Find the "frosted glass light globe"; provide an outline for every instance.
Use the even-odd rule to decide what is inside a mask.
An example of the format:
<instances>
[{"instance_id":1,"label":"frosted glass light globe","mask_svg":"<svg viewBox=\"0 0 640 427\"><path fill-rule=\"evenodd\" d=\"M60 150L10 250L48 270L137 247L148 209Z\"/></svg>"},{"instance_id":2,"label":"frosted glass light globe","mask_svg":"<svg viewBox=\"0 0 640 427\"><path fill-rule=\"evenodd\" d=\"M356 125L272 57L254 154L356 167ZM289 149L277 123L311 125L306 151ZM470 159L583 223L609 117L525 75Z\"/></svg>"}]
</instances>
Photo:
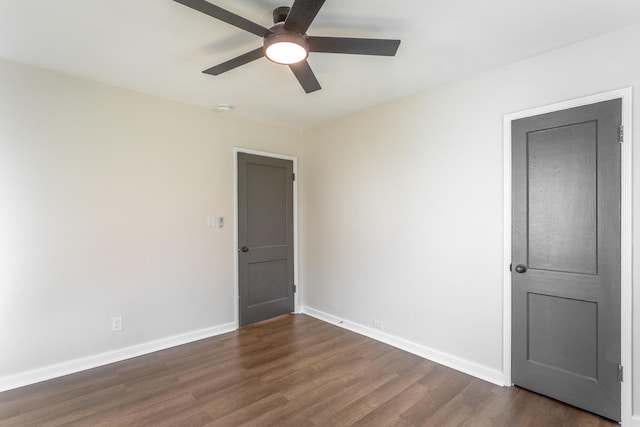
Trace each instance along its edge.
<instances>
[{"instance_id":1,"label":"frosted glass light globe","mask_svg":"<svg viewBox=\"0 0 640 427\"><path fill-rule=\"evenodd\" d=\"M294 64L302 61L307 58L308 52L303 47L296 43L285 41L274 43L268 46L265 51L265 54L271 61L282 64Z\"/></svg>"}]
</instances>

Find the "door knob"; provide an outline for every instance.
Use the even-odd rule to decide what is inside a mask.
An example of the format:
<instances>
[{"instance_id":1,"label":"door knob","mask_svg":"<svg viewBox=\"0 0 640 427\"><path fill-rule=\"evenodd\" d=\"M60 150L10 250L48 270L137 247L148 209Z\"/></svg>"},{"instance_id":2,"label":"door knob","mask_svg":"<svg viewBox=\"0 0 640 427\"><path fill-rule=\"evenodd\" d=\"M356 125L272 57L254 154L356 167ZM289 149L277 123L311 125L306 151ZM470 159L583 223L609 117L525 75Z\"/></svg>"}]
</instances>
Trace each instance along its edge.
<instances>
[{"instance_id":1,"label":"door knob","mask_svg":"<svg viewBox=\"0 0 640 427\"><path fill-rule=\"evenodd\" d=\"M243 252L248 252L249 250L250 249L246 246L242 246L240 250Z\"/></svg>"},{"instance_id":2,"label":"door knob","mask_svg":"<svg viewBox=\"0 0 640 427\"><path fill-rule=\"evenodd\" d=\"M527 267L525 265L521 264L518 264L515 269L517 273L525 273L527 271Z\"/></svg>"}]
</instances>

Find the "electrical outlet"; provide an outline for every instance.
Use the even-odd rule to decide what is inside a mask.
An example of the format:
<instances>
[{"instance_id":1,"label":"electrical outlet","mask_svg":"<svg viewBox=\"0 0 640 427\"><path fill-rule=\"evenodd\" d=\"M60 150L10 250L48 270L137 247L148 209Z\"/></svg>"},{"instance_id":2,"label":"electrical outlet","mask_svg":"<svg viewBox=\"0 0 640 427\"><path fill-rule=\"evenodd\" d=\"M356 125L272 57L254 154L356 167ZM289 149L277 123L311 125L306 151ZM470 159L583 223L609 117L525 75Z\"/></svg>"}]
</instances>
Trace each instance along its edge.
<instances>
[{"instance_id":1,"label":"electrical outlet","mask_svg":"<svg viewBox=\"0 0 640 427\"><path fill-rule=\"evenodd\" d=\"M122 331L122 316L116 316L111 318L111 324L112 332Z\"/></svg>"},{"instance_id":2,"label":"electrical outlet","mask_svg":"<svg viewBox=\"0 0 640 427\"><path fill-rule=\"evenodd\" d=\"M384 330L384 326L383 321L374 319L373 324L374 328L381 329L379 330Z\"/></svg>"}]
</instances>

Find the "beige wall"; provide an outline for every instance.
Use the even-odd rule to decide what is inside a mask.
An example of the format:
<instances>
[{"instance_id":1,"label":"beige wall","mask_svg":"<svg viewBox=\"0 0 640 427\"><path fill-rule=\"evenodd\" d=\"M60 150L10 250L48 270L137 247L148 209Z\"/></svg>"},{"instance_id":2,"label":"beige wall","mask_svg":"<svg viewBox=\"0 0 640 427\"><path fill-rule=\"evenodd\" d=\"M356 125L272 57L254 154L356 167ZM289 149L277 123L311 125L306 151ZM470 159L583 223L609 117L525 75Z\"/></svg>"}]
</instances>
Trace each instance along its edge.
<instances>
[{"instance_id":1,"label":"beige wall","mask_svg":"<svg viewBox=\"0 0 640 427\"><path fill-rule=\"evenodd\" d=\"M0 323L0 377L228 323L234 321L233 220L233 146L299 156L301 133L152 97L4 61L0 63ZM207 214L226 216L227 224L223 229L205 227ZM124 331L113 334L110 328L111 316L123 315Z\"/></svg>"}]
</instances>

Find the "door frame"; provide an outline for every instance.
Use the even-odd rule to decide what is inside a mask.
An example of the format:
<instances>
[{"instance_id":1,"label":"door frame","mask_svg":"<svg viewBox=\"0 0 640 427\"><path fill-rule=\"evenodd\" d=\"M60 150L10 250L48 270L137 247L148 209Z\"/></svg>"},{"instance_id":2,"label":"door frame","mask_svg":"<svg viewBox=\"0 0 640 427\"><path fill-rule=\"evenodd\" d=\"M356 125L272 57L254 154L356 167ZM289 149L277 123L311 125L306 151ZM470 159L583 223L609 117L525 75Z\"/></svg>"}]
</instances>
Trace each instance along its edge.
<instances>
[{"instance_id":1,"label":"door frame","mask_svg":"<svg viewBox=\"0 0 640 427\"><path fill-rule=\"evenodd\" d=\"M503 210L503 227L503 364L504 384L512 387L511 370L511 331L512 311L511 272L509 268L511 263L512 237L511 227L512 217L512 202L511 198L512 178L511 122L519 119L620 98L622 105L621 123L624 130L624 140L621 147L621 362L624 369L624 380L621 384L621 417L623 425L627 425L632 419L632 382L633 378L632 351L632 178L632 87L620 89L512 113L505 115L503 121Z\"/></svg>"},{"instance_id":2,"label":"door frame","mask_svg":"<svg viewBox=\"0 0 640 427\"><path fill-rule=\"evenodd\" d=\"M293 243L294 247L293 251L294 261L294 284L296 291L294 294L294 312L299 313L299 295L301 290L298 278L298 199L297 190L298 186L297 157L295 156L260 151L238 147L233 147L233 199L234 217L233 225L234 231L233 242L234 276L234 299L233 303L235 328L239 329L239 278L238 239L238 153L244 153L266 157L293 161L293 172L295 176L293 183Z\"/></svg>"}]
</instances>

